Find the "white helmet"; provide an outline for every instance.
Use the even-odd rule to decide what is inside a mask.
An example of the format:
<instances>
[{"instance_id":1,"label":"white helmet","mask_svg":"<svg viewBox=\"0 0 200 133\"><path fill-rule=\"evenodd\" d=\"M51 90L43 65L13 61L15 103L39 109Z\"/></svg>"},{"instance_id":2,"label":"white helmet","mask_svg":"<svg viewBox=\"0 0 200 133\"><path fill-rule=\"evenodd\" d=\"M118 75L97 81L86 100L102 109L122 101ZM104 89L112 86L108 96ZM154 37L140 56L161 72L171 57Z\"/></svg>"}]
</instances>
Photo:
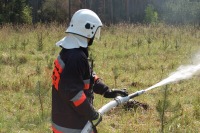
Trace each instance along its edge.
<instances>
[{"instance_id":1,"label":"white helmet","mask_svg":"<svg viewBox=\"0 0 200 133\"><path fill-rule=\"evenodd\" d=\"M75 13L72 17L70 24L66 31L66 33L71 33L75 34L88 38L93 38L94 36L98 38L100 37L100 27L102 27L102 23L99 17L98 17L96 13L88 9L81 9L76 12Z\"/></svg>"}]
</instances>

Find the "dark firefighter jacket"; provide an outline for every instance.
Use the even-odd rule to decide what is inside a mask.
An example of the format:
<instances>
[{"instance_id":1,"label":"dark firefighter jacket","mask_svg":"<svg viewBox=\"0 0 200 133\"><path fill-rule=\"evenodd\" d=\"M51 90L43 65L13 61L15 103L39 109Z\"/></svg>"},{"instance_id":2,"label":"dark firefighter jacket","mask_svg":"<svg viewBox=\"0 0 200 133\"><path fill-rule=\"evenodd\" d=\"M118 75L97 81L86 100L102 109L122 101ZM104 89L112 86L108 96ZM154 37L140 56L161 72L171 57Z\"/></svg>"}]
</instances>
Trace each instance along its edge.
<instances>
[{"instance_id":1,"label":"dark firefighter jacket","mask_svg":"<svg viewBox=\"0 0 200 133\"><path fill-rule=\"evenodd\" d=\"M84 127L88 120L92 120L97 113L94 109L92 105L93 96L93 92L103 95L108 89L108 87L102 83L96 75L92 75L91 72L92 71L89 65L87 54L87 49L80 48L72 49L65 49L63 48L57 58L54 62L54 68L52 76L52 128L55 133L79 133Z\"/></svg>"}]
</instances>

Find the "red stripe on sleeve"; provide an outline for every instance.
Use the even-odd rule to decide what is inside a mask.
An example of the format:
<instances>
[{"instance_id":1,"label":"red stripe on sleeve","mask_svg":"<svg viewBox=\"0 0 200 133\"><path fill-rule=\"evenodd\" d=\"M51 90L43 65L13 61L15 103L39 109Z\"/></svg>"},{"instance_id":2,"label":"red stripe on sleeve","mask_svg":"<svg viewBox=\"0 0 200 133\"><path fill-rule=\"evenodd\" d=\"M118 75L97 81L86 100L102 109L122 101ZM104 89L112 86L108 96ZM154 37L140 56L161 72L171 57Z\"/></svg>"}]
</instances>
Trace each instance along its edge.
<instances>
[{"instance_id":1,"label":"red stripe on sleeve","mask_svg":"<svg viewBox=\"0 0 200 133\"><path fill-rule=\"evenodd\" d=\"M80 98L80 99L77 100L73 102L75 106L79 106L81 104L85 101L86 97L84 93L83 92Z\"/></svg>"},{"instance_id":2,"label":"red stripe on sleeve","mask_svg":"<svg viewBox=\"0 0 200 133\"><path fill-rule=\"evenodd\" d=\"M63 132L59 131L52 126L52 131L55 133L61 133Z\"/></svg>"},{"instance_id":3,"label":"red stripe on sleeve","mask_svg":"<svg viewBox=\"0 0 200 133\"><path fill-rule=\"evenodd\" d=\"M84 88L85 90L89 89L90 85L91 84L84 84Z\"/></svg>"}]
</instances>

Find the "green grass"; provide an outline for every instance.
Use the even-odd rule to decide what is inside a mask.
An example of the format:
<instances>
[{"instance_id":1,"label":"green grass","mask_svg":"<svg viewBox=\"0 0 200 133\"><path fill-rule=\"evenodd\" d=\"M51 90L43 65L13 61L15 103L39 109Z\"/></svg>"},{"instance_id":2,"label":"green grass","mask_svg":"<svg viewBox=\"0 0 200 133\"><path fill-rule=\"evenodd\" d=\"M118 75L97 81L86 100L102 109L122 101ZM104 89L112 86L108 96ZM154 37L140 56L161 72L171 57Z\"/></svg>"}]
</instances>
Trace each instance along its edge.
<instances>
[{"instance_id":1,"label":"green grass","mask_svg":"<svg viewBox=\"0 0 200 133\"><path fill-rule=\"evenodd\" d=\"M36 133L46 133L51 132L50 128L51 118L51 77L53 61L58 55L60 48L54 46L56 42L65 36L65 25L54 24L44 25L39 24L34 27L28 25L18 26L5 25L0 28L0 71L1 75L0 88L0 106L0 132L3 133ZM127 88L128 93L147 88L167 77L170 73L176 70L181 65L190 64L194 54L200 50L200 32L199 27L189 26L171 26L160 24L156 26L118 24L108 27L105 26L102 31L100 40L94 42L94 45L90 47L90 52L95 62L94 70L110 88ZM108 133L152 132L160 132L161 124L159 120L159 114L156 110L156 106L159 100L161 100L163 95L163 87L159 87L144 94L134 99L149 104L150 108L147 112L139 108L137 111L126 111L121 107L117 107L103 116L103 120L98 127L99 133ZM183 110L181 116L170 122L165 127L165 132L200 132L200 128L199 83L199 76L195 76L191 79L175 83L169 85L170 93L168 99L172 105L179 102ZM112 99L106 99L99 95L95 95L95 101L94 105L97 110L103 105ZM172 118L173 112L167 112L165 117Z\"/></svg>"}]
</instances>

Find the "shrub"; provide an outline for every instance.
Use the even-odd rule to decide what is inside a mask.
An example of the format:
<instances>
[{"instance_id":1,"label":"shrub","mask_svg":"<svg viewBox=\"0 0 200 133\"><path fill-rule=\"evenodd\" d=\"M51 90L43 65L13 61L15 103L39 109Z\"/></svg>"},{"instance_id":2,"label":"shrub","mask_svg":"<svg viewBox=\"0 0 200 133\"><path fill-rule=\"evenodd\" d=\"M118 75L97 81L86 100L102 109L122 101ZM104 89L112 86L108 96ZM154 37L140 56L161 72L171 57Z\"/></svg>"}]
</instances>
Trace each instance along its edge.
<instances>
[{"instance_id":1,"label":"shrub","mask_svg":"<svg viewBox=\"0 0 200 133\"><path fill-rule=\"evenodd\" d=\"M154 24L158 22L158 14L154 9L152 5L148 5L145 10L145 22L149 24L153 24L152 23Z\"/></svg>"},{"instance_id":2,"label":"shrub","mask_svg":"<svg viewBox=\"0 0 200 133\"><path fill-rule=\"evenodd\" d=\"M22 14L22 19L24 23L26 23L31 24L32 22L31 9L29 6L25 6L23 9Z\"/></svg>"}]
</instances>

